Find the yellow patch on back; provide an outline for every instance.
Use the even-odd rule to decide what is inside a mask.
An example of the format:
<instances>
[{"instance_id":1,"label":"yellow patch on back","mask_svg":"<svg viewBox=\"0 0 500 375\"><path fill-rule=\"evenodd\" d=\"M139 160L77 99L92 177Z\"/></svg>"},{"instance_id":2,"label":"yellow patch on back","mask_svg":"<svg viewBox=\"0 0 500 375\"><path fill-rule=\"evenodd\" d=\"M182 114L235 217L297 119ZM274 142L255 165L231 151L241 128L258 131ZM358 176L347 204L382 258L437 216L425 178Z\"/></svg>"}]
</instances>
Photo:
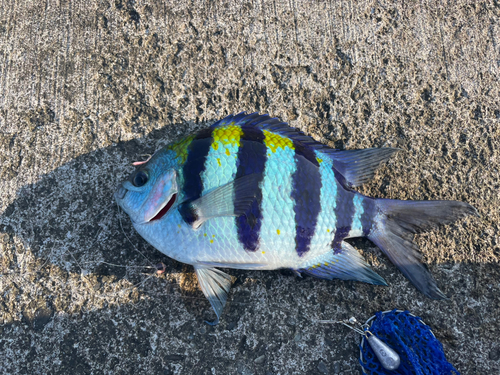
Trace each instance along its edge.
<instances>
[{"instance_id":1,"label":"yellow patch on back","mask_svg":"<svg viewBox=\"0 0 500 375\"><path fill-rule=\"evenodd\" d=\"M229 148L228 150L227 147L225 152L227 156L230 156L230 153Z\"/></svg>"},{"instance_id":2,"label":"yellow patch on back","mask_svg":"<svg viewBox=\"0 0 500 375\"><path fill-rule=\"evenodd\" d=\"M195 136L196 135L190 135L188 136L183 138L173 143L166 146L167 150L171 150L175 152L176 156L176 158L180 158L181 160L181 164L185 163L187 159L188 153L188 148Z\"/></svg>"},{"instance_id":3,"label":"yellow patch on back","mask_svg":"<svg viewBox=\"0 0 500 375\"><path fill-rule=\"evenodd\" d=\"M318 163L322 163L323 161L324 160L318 157L316 157L316 158L318 162Z\"/></svg>"},{"instance_id":4,"label":"yellow patch on back","mask_svg":"<svg viewBox=\"0 0 500 375\"><path fill-rule=\"evenodd\" d=\"M277 234L280 235L280 231L281 230L277 229Z\"/></svg>"},{"instance_id":5,"label":"yellow patch on back","mask_svg":"<svg viewBox=\"0 0 500 375\"><path fill-rule=\"evenodd\" d=\"M230 145L240 147L240 139L243 134L241 127L233 124L235 123L231 123L230 125L222 127L215 128L212 133L213 140L212 145L213 149L216 150L221 146ZM229 155L228 151L226 148L226 154Z\"/></svg>"},{"instance_id":6,"label":"yellow patch on back","mask_svg":"<svg viewBox=\"0 0 500 375\"><path fill-rule=\"evenodd\" d=\"M217 158L217 161L220 168L221 164L220 158Z\"/></svg>"},{"instance_id":7,"label":"yellow patch on back","mask_svg":"<svg viewBox=\"0 0 500 375\"><path fill-rule=\"evenodd\" d=\"M293 141L288 138L282 136L271 132L269 131L264 130L263 132L265 136L264 142L267 147L274 153L275 153L278 148L284 149L287 147L291 149L291 150L295 150L294 149Z\"/></svg>"}]
</instances>

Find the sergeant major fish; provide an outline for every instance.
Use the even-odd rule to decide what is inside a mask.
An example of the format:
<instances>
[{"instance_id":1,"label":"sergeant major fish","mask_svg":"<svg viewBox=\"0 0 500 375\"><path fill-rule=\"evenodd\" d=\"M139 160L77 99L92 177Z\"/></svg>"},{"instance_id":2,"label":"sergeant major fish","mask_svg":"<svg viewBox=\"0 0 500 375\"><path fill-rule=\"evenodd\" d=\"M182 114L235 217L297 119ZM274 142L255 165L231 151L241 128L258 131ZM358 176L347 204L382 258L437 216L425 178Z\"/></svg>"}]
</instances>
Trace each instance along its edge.
<instances>
[{"instance_id":1,"label":"sergeant major fish","mask_svg":"<svg viewBox=\"0 0 500 375\"><path fill-rule=\"evenodd\" d=\"M446 298L425 266L420 262L417 245L413 241L413 234L428 230L440 223L449 223L468 214L476 214L476 210L467 203L452 201L405 201L371 198L352 190L373 177L377 167L397 150L393 148L376 148L342 151L329 148L275 118L255 113L248 115L244 112L235 116L231 115L198 132L166 146L154 154L148 161L133 163L139 167L118 188L115 198L119 205L130 217L136 230L155 248L178 261L193 265L202 291L211 304L217 317L213 325L218 322L231 287L231 277L216 267L256 270L271 270L283 268L325 279L357 280L377 285L387 285L383 278L376 274L345 239L356 237L366 237L376 244L414 285L425 295L434 299Z\"/></svg>"}]
</instances>

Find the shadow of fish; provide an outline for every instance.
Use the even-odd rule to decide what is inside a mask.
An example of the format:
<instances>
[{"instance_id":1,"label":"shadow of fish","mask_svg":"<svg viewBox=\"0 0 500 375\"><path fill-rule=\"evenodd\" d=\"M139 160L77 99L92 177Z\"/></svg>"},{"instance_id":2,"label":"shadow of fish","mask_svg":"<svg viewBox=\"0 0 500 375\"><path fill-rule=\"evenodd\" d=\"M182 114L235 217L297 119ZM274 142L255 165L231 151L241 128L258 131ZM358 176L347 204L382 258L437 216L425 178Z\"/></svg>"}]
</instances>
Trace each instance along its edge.
<instances>
[{"instance_id":1,"label":"shadow of fish","mask_svg":"<svg viewBox=\"0 0 500 375\"><path fill-rule=\"evenodd\" d=\"M413 234L428 230L441 223L445 224L469 214L477 214L475 209L467 203L452 201L402 201L367 197L351 189L371 179L377 167L398 150L393 148L376 148L342 151L329 148L275 118L265 115L240 113L220 120L209 128L187 136L163 148L147 161L133 163L138 168L118 188L115 194L116 201L130 217L136 230L157 249L176 260L193 265L202 291L210 302L219 320L231 286L231 277L215 267L267 270L283 268L325 279L356 280L378 285L386 285L385 280L371 270L358 253L345 239L356 237L366 237L376 244L415 286L419 290L432 299L446 298L427 269L420 261L417 245L413 241Z\"/></svg>"}]
</instances>

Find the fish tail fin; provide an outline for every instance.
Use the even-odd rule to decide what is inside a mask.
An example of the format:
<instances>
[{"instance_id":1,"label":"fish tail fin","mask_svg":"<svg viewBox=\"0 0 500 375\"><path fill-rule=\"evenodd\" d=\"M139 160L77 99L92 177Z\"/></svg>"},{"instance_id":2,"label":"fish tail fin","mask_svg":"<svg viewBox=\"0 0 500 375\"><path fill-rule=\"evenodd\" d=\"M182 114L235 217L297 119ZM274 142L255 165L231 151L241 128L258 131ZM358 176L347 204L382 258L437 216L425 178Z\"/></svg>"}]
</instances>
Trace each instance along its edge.
<instances>
[{"instance_id":1,"label":"fish tail fin","mask_svg":"<svg viewBox=\"0 0 500 375\"><path fill-rule=\"evenodd\" d=\"M465 202L451 201L404 201L385 199L377 199L378 212L374 218L374 223L372 229L367 237L378 246L409 280L413 283L416 288L428 297L434 299L447 299L438 287L436 282L425 265L420 262L421 256L417 245L413 240L414 234L430 230L441 224L448 224L468 215L474 215L479 216L475 208Z\"/></svg>"}]
</instances>

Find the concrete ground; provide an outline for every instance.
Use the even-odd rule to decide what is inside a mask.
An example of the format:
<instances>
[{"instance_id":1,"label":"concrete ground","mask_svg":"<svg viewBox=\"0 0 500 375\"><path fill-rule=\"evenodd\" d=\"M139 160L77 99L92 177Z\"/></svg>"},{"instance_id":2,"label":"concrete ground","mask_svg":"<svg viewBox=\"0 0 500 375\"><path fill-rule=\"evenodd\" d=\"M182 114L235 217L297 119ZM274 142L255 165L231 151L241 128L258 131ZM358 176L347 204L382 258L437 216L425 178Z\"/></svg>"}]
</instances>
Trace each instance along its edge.
<instances>
[{"instance_id":1,"label":"concrete ground","mask_svg":"<svg viewBox=\"0 0 500 375\"><path fill-rule=\"evenodd\" d=\"M500 5L498 1L263 1L234 2L208 1L0 1L0 373L13 374L359 374L357 335L344 327L318 324L319 319L369 318L376 311L398 308L409 310L429 324L444 347L447 358L463 375L500 373L500 238L499 220L500 68ZM481 214L417 237L425 261L450 300L433 302L418 292L371 242L362 239L351 242L391 285L379 287L358 283L294 277L290 272L227 271L236 278L220 324L213 328L202 322L213 315L198 286L192 268L168 259L135 234L128 218L118 210L111 197L118 182L132 170L130 164L176 138L203 127L226 115L243 110L265 112L284 120L322 142L343 149L389 146L403 149L360 191L371 196L404 199L453 199L470 202ZM161 276L154 275L154 264L165 262L168 271Z\"/></svg>"}]
</instances>

